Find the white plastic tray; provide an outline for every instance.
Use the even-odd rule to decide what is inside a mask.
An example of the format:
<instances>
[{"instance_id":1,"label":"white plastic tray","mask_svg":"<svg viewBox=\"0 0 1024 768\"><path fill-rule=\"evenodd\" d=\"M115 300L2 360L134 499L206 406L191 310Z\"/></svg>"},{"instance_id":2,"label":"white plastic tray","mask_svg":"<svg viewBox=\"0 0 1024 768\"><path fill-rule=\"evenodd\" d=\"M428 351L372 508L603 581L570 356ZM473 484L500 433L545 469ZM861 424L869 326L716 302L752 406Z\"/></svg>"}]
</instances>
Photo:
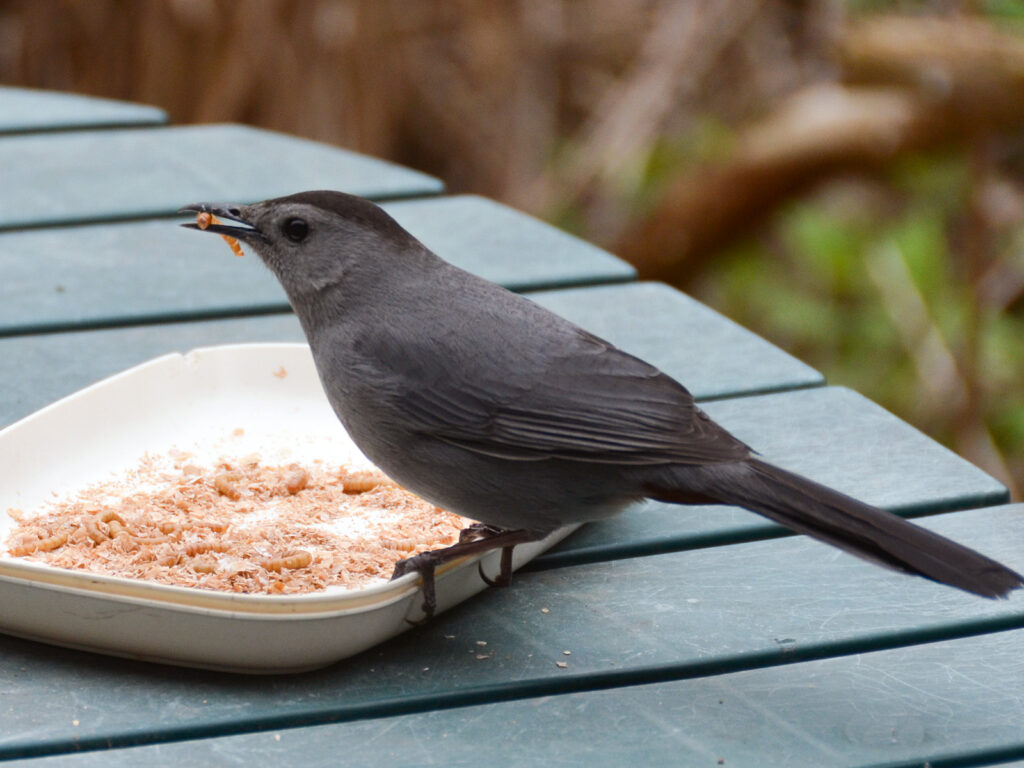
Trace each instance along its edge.
<instances>
[{"instance_id":1,"label":"white plastic tray","mask_svg":"<svg viewBox=\"0 0 1024 768\"><path fill-rule=\"evenodd\" d=\"M57 494L69 493L135 466L144 453L159 454L174 449L200 451L243 428L236 450L289 461L316 458L335 463L366 462L339 423L322 392L308 347L302 344L252 344L204 348L160 357L100 382L47 407L0 432L0 539L5 539L14 521L6 514L10 507L30 511ZM239 672L280 673L313 669L355 654L407 630L422 614L418 575L358 590L330 589L324 592L283 596L235 594L82 573L10 556L4 546L0 550L0 632L86 650L165 663ZM437 573L438 612L451 607L486 587L476 571L479 557L452 563ZM573 531L568 527L539 542L515 548L515 567L519 567ZM499 570L497 551L483 555L487 573Z\"/></svg>"}]
</instances>

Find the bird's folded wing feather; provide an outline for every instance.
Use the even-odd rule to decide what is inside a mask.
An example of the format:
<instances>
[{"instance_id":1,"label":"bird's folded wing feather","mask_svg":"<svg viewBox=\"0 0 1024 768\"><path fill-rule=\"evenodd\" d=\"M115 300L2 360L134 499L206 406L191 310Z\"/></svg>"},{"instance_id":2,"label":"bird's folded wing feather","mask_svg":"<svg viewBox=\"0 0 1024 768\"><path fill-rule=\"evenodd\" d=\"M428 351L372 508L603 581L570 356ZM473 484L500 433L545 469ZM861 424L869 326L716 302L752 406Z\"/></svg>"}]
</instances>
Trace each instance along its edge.
<instances>
[{"instance_id":1,"label":"bird's folded wing feather","mask_svg":"<svg viewBox=\"0 0 1024 768\"><path fill-rule=\"evenodd\" d=\"M543 360L543 371L509 372L499 381L474 384L455 372L434 378L432 385L404 393L400 407L417 430L471 451L516 460L563 459L588 462L621 464L702 463L745 459L751 449L709 419L695 405L691 393L656 368L588 334L583 345Z\"/></svg>"}]
</instances>

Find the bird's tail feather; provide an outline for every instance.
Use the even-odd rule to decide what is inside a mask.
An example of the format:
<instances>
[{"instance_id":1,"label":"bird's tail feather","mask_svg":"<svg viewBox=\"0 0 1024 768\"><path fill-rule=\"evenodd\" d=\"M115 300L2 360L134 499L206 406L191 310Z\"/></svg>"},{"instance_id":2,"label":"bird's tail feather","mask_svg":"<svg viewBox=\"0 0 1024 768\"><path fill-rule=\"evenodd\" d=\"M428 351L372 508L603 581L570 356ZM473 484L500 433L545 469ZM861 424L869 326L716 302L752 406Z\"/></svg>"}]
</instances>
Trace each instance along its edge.
<instances>
[{"instance_id":1,"label":"bird's tail feather","mask_svg":"<svg viewBox=\"0 0 1024 768\"><path fill-rule=\"evenodd\" d=\"M688 481L686 491L661 487L650 495L661 500L687 502L699 497L721 503L738 505L762 515L792 530L809 535L860 557L893 569L920 576L988 598L1003 597L1024 583L1024 577L999 563L971 549L889 513L763 461L752 458L747 461L704 466L697 487Z\"/></svg>"}]
</instances>

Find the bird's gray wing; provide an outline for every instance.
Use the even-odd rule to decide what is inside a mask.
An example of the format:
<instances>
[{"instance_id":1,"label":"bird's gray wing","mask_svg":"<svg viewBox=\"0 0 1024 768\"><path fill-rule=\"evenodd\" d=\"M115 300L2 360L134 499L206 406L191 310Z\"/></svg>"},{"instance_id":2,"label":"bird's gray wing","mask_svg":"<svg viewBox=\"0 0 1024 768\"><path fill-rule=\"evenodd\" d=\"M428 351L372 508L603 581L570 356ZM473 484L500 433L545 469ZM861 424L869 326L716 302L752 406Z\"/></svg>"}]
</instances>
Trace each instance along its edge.
<instances>
[{"instance_id":1,"label":"bird's gray wing","mask_svg":"<svg viewBox=\"0 0 1024 768\"><path fill-rule=\"evenodd\" d=\"M527 370L503 371L503 377L474 382L452 370L445 376L431 377L431 385L405 392L399 406L415 430L472 451L514 460L536 460L555 458L588 462L618 464L704 463L742 459L750 456L750 449L711 420L695 406L691 393L658 369L589 334L579 331L565 349L536 360L519 360Z\"/></svg>"}]
</instances>

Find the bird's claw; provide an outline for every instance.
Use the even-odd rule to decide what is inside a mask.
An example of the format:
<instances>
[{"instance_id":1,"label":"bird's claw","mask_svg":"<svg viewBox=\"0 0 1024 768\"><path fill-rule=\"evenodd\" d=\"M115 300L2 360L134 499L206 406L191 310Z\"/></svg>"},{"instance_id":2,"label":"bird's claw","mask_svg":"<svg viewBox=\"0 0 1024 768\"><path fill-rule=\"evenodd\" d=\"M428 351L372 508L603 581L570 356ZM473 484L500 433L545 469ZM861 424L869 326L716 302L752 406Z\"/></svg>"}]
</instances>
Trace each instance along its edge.
<instances>
[{"instance_id":1,"label":"bird's claw","mask_svg":"<svg viewBox=\"0 0 1024 768\"><path fill-rule=\"evenodd\" d=\"M493 587L505 588L511 585L512 569L512 555L515 545L502 547L501 552L500 569L496 578L492 579L484 573L482 562L478 562L478 572L480 577L488 586Z\"/></svg>"}]
</instances>

